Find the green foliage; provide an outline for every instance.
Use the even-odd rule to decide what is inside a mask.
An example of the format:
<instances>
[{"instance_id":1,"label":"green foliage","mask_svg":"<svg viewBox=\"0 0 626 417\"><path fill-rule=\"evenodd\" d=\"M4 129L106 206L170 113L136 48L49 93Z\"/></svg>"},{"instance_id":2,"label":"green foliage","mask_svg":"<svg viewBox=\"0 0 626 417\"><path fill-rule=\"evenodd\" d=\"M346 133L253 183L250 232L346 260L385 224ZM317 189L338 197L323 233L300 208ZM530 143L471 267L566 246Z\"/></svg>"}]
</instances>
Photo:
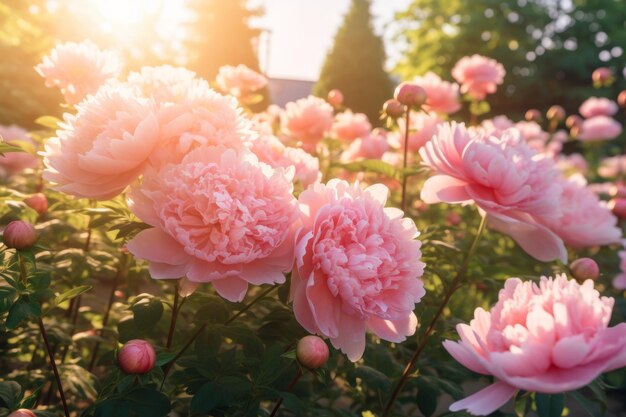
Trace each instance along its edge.
<instances>
[{"instance_id":1,"label":"green foliage","mask_svg":"<svg viewBox=\"0 0 626 417\"><path fill-rule=\"evenodd\" d=\"M385 57L384 45L381 39L375 34L372 26L369 0L353 0L350 8L334 39L334 44L324 62L319 79L314 88L314 94L324 98L331 89L339 89L345 96L344 104L355 111L365 113L372 123L377 123L382 103L392 95L393 86L388 74L384 71Z\"/></svg>"}]
</instances>

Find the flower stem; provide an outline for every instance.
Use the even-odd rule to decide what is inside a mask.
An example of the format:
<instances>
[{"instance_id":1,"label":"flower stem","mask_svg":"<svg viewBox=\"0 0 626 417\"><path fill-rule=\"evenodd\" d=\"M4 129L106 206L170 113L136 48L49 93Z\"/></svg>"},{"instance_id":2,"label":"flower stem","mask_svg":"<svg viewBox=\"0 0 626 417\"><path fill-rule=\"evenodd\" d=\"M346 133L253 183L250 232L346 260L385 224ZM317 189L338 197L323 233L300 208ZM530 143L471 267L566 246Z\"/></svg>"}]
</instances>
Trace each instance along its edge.
<instances>
[{"instance_id":1,"label":"flower stem","mask_svg":"<svg viewBox=\"0 0 626 417\"><path fill-rule=\"evenodd\" d=\"M302 376L302 372L299 366L296 373L296 374L291 382L288 386L287 388L287 392L290 392L296 384L301 376ZM274 417L277 412L279 409L283 401L283 397L282 397L280 398L279 398L274 407L269 417Z\"/></svg>"},{"instance_id":2,"label":"flower stem","mask_svg":"<svg viewBox=\"0 0 626 417\"><path fill-rule=\"evenodd\" d=\"M402 186L401 207L402 211L405 211L406 205L406 193L407 183L408 177L406 173L406 169L408 164L408 148L410 125L410 107L406 105L406 109L404 140L403 165L402 182Z\"/></svg>"},{"instance_id":3,"label":"flower stem","mask_svg":"<svg viewBox=\"0 0 626 417\"><path fill-rule=\"evenodd\" d=\"M38 320L38 325L43 338L44 342L50 361L51 365L55 378L61 400L64 410L65 416L69 417L70 415L61 381L54 357L47 335L43 322L40 317Z\"/></svg>"},{"instance_id":4,"label":"flower stem","mask_svg":"<svg viewBox=\"0 0 626 417\"><path fill-rule=\"evenodd\" d=\"M174 289L174 302L172 308L172 313L169 330L166 345L167 349L171 348L172 343L178 315L181 306L179 306L179 283L177 279Z\"/></svg>"},{"instance_id":5,"label":"flower stem","mask_svg":"<svg viewBox=\"0 0 626 417\"><path fill-rule=\"evenodd\" d=\"M480 225L472 243L463 261L447 291L442 302L430 323L422 339L418 345L412 357L406 366L400 379L395 387L389 400L385 408L382 417L388 417L392 407L416 362L427 343L437 323L449 301L461 281L465 276L471 259L478 248L478 244L486 226L486 215L481 218Z\"/></svg>"},{"instance_id":6,"label":"flower stem","mask_svg":"<svg viewBox=\"0 0 626 417\"><path fill-rule=\"evenodd\" d=\"M119 266L114 278L107 306L102 322L102 327L99 333L102 338L104 330L107 326L110 314L111 309L115 299L115 293L118 287L118 283L122 273L123 266ZM95 364L100 346L100 341L97 341L94 347L88 369L91 373Z\"/></svg>"}]
</instances>

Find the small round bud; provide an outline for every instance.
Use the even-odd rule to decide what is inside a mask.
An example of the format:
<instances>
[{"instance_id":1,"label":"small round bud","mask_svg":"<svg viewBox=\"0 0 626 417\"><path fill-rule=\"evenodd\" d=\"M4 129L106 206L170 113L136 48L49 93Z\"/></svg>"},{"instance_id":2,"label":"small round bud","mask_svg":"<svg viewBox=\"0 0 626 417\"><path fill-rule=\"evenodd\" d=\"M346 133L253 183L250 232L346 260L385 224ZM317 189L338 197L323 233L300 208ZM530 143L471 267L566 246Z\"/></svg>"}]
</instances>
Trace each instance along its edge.
<instances>
[{"instance_id":1,"label":"small round bud","mask_svg":"<svg viewBox=\"0 0 626 417\"><path fill-rule=\"evenodd\" d=\"M31 410L25 409L19 409L9 414L7 417L36 417L36 416Z\"/></svg>"},{"instance_id":2,"label":"small round bud","mask_svg":"<svg viewBox=\"0 0 626 417\"><path fill-rule=\"evenodd\" d=\"M340 90L336 89L330 90L327 96L327 100L334 108L338 108L343 104L344 98L343 94Z\"/></svg>"},{"instance_id":3,"label":"small round bud","mask_svg":"<svg viewBox=\"0 0 626 417\"><path fill-rule=\"evenodd\" d=\"M532 121L539 122L542 120L542 116L540 111L536 109L529 109L525 114L525 119L528 121Z\"/></svg>"},{"instance_id":4,"label":"small round bud","mask_svg":"<svg viewBox=\"0 0 626 417\"><path fill-rule=\"evenodd\" d=\"M414 108L418 108L425 104L427 99L427 95L424 89L418 85L414 83L408 82L404 82L396 87L394 94L394 98L399 102L404 105Z\"/></svg>"},{"instance_id":5,"label":"small round bud","mask_svg":"<svg viewBox=\"0 0 626 417\"><path fill-rule=\"evenodd\" d=\"M593 71L592 76L593 83L597 87L607 87L611 85L615 79L612 70L608 68L604 67L600 67Z\"/></svg>"},{"instance_id":6,"label":"small round bud","mask_svg":"<svg viewBox=\"0 0 626 417\"><path fill-rule=\"evenodd\" d=\"M625 219L626 217L626 199L622 198L616 198L609 201L608 206L615 216L621 219Z\"/></svg>"},{"instance_id":7,"label":"small round bud","mask_svg":"<svg viewBox=\"0 0 626 417\"><path fill-rule=\"evenodd\" d=\"M565 121L566 127L570 128L579 127L582 125L582 119L580 116L576 115L569 115Z\"/></svg>"},{"instance_id":8,"label":"small round bud","mask_svg":"<svg viewBox=\"0 0 626 417\"><path fill-rule=\"evenodd\" d=\"M626 186L622 183L619 183L612 185L609 190L609 195L614 198L626 198Z\"/></svg>"},{"instance_id":9,"label":"small round bud","mask_svg":"<svg viewBox=\"0 0 626 417\"><path fill-rule=\"evenodd\" d=\"M620 92L617 99L618 104L623 108L626 109L626 90L624 90Z\"/></svg>"},{"instance_id":10,"label":"small round bud","mask_svg":"<svg viewBox=\"0 0 626 417\"><path fill-rule=\"evenodd\" d=\"M3 235L3 239L4 243L7 247L19 250L24 250L29 248L34 245L37 239L37 233L34 227L30 223L19 220L17 221L13 221L8 224L4 230Z\"/></svg>"},{"instance_id":11,"label":"small round bud","mask_svg":"<svg viewBox=\"0 0 626 417\"><path fill-rule=\"evenodd\" d=\"M151 344L145 340L137 339L129 341L123 346L118 355L118 363L123 372L130 374L144 374L150 371L154 367L156 360L156 354Z\"/></svg>"},{"instance_id":12,"label":"small round bud","mask_svg":"<svg viewBox=\"0 0 626 417\"><path fill-rule=\"evenodd\" d=\"M298 343L296 350L296 359L305 367L311 369L315 369L319 368L325 364L329 357L329 349L325 342L320 337L312 335L303 337Z\"/></svg>"},{"instance_id":13,"label":"small round bud","mask_svg":"<svg viewBox=\"0 0 626 417\"><path fill-rule=\"evenodd\" d=\"M48 201L46 197L43 193L37 193L25 199L24 202L25 204L34 210L40 215L45 213L48 209Z\"/></svg>"},{"instance_id":14,"label":"small round bud","mask_svg":"<svg viewBox=\"0 0 626 417\"><path fill-rule=\"evenodd\" d=\"M566 113L563 107L556 105L552 105L548 110L546 114L548 120L555 121L559 122L565 119L566 115Z\"/></svg>"},{"instance_id":15,"label":"small round bud","mask_svg":"<svg viewBox=\"0 0 626 417\"><path fill-rule=\"evenodd\" d=\"M598 279L600 272L598 265L593 259L589 258L579 258L571 263L569 267L573 277L580 282L587 281L585 280L590 279L594 281Z\"/></svg>"},{"instance_id":16,"label":"small round bud","mask_svg":"<svg viewBox=\"0 0 626 417\"><path fill-rule=\"evenodd\" d=\"M462 220L462 219L458 212L452 211L446 215L446 223L447 223L453 226L456 226L460 224Z\"/></svg>"},{"instance_id":17,"label":"small round bud","mask_svg":"<svg viewBox=\"0 0 626 417\"><path fill-rule=\"evenodd\" d=\"M398 101L394 99L389 99L384 103L383 108L383 114L388 117L396 119L404 115L404 106Z\"/></svg>"}]
</instances>

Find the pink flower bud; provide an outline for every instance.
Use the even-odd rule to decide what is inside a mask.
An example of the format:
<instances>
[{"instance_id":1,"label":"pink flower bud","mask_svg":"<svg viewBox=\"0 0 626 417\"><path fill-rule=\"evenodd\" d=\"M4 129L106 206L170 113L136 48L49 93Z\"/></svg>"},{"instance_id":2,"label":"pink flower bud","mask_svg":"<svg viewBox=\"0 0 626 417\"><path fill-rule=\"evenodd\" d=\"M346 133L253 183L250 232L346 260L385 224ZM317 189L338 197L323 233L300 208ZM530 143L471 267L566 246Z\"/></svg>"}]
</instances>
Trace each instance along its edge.
<instances>
[{"instance_id":1,"label":"pink flower bud","mask_svg":"<svg viewBox=\"0 0 626 417\"><path fill-rule=\"evenodd\" d=\"M529 109L525 114L525 119L528 121L533 121L540 122L542 118L541 113L539 110L535 109Z\"/></svg>"},{"instance_id":2,"label":"pink flower bud","mask_svg":"<svg viewBox=\"0 0 626 417\"><path fill-rule=\"evenodd\" d=\"M404 113L404 106L398 101L394 99L389 99L384 103L383 108L383 114L388 117L395 119L401 117Z\"/></svg>"},{"instance_id":3,"label":"pink flower bud","mask_svg":"<svg viewBox=\"0 0 626 417\"><path fill-rule=\"evenodd\" d=\"M414 83L408 82L404 82L396 87L394 94L394 98L399 102L404 105L415 108L418 108L425 104L427 99L427 95L424 89L418 85Z\"/></svg>"},{"instance_id":4,"label":"pink flower bud","mask_svg":"<svg viewBox=\"0 0 626 417\"><path fill-rule=\"evenodd\" d=\"M609 201L608 206L612 211L614 215L621 219L625 219L626 217L626 199L622 198L616 198Z\"/></svg>"},{"instance_id":5,"label":"pink flower bud","mask_svg":"<svg viewBox=\"0 0 626 417\"><path fill-rule=\"evenodd\" d=\"M548 110L546 114L548 120L553 120L559 122L565 119L566 115L566 113L563 107L556 105L552 105Z\"/></svg>"},{"instance_id":6,"label":"pink flower bud","mask_svg":"<svg viewBox=\"0 0 626 417\"><path fill-rule=\"evenodd\" d=\"M612 185L610 189L609 190L609 195L612 197L622 198L626 198L626 186L622 183L619 183Z\"/></svg>"},{"instance_id":7,"label":"pink flower bud","mask_svg":"<svg viewBox=\"0 0 626 417\"><path fill-rule=\"evenodd\" d=\"M36 416L31 410L25 409L19 409L9 414L7 417L36 417Z\"/></svg>"},{"instance_id":8,"label":"pink flower bud","mask_svg":"<svg viewBox=\"0 0 626 417\"><path fill-rule=\"evenodd\" d=\"M580 282L587 281L585 280L590 279L594 281L598 279L600 272L599 268L597 264L593 259L589 258L579 258L571 263L569 267L573 277Z\"/></svg>"},{"instance_id":9,"label":"pink flower bud","mask_svg":"<svg viewBox=\"0 0 626 417\"><path fill-rule=\"evenodd\" d=\"M30 223L19 220L17 221L13 221L8 224L4 230L3 239L5 245L10 248L21 250L27 249L34 245L37 239L37 233L34 227Z\"/></svg>"},{"instance_id":10,"label":"pink flower bud","mask_svg":"<svg viewBox=\"0 0 626 417\"><path fill-rule=\"evenodd\" d=\"M451 211L446 216L446 222L451 225L456 226L460 224L462 219L458 212Z\"/></svg>"},{"instance_id":11,"label":"pink flower bud","mask_svg":"<svg viewBox=\"0 0 626 417\"><path fill-rule=\"evenodd\" d=\"M325 364L329 357L329 350L327 345L319 336L310 335L302 338L297 344L296 353L297 360L305 367L311 369L315 369L319 368Z\"/></svg>"},{"instance_id":12,"label":"pink flower bud","mask_svg":"<svg viewBox=\"0 0 626 417\"><path fill-rule=\"evenodd\" d=\"M619 94L617 100L618 104L623 108L626 108L626 90L619 92Z\"/></svg>"},{"instance_id":13,"label":"pink flower bud","mask_svg":"<svg viewBox=\"0 0 626 417\"><path fill-rule=\"evenodd\" d=\"M575 127L580 127L582 123L582 118L579 116L575 115L571 115L569 116L568 116L565 122L566 126L571 129Z\"/></svg>"},{"instance_id":14,"label":"pink flower bud","mask_svg":"<svg viewBox=\"0 0 626 417\"><path fill-rule=\"evenodd\" d=\"M39 214L45 213L48 209L48 201L46 197L43 193L37 193L25 199L24 202L25 204L34 210Z\"/></svg>"},{"instance_id":15,"label":"pink flower bud","mask_svg":"<svg viewBox=\"0 0 626 417\"><path fill-rule=\"evenodd\" d=\"M600 86L610 86L614 80L614 76L612 70L608 68L604 67L600 67L593 71L592 75L592 79L595 85Z\"/></svg>"},{"instance_id":16,"label":"pink flower bud","mask_svg":"<svg viewBox=\"0 0 626 417\"><path fill-rule=\"evenodd\" d=\"M334 108L338 108L343 104L344 98L343 94L340 90L336 89L332 89L334 90L329 91L327 98L328 103L330 103Z\"/></svg>"},{"instance_id":17,"label":"pink flower bud","mask_svg":"<svg viewBox=\"0 0 626 417\"><path fill-rule=\"evenodd\" d=\"M130 374L144 374L150 371L154 367L156 360L156 354L151 344L145 340L137 339L129 341L123 346L118 355L118 363L123 372Z\"/></svg>"}]
</instances>

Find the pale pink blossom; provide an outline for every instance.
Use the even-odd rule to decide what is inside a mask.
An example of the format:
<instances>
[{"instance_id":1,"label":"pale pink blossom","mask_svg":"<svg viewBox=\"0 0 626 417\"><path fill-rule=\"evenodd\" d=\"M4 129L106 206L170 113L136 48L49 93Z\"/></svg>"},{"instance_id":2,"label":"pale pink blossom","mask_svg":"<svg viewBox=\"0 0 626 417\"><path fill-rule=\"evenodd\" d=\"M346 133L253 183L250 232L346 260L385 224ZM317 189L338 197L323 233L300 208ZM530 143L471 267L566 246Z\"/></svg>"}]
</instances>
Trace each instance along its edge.
<instances>
[{"instance_id":1,"label":"pale pink blossom","mask_svg":"<svg viewBox=\"0 0 626 417\"><path fill-rule=\"evenodd\" d=\"M622 127L620 123L608 116L594 116L583 121L577 139L584 141L598 141L614 139L622 133Z\"/></svg>"},{"instance_id":2,"label":"pale pink blossom","mask_svg":"<svg viewBox=\"0 0 626 417\"><path fill-rule=\"evenodd\" d=\"M497 86L503 83L506 72L502 64L498 63L496 60L475 54L475 55L463 57L456 64L452 71L452 75L461 85L461 93L468 93L476 99L483 100L487 94L492 94L496 92Z\"/></svg>"},{"instance_id":3,"label":"pale pink blossom","mask_svg":"<svg viewBox=\"0 0 626 417\"><path fill-rule=\"evenodd\" d=\"M562 185L557 181L559 173L551 159L536 154L528 147L516 129L509 129L497 137L480 130L468 131L463 124L454 123L441 125L436 135L419 151L424 163L435 172L423 185L421 199L429 204L441 202L469 204L473 202L486 213L490 225L501 232L509 234L527 253L539 260L546 261L557 259L566 260L567 253L561 239L542 223L560 218L559 199Z\"/></svg>"},{"instance_id":4,"label":"pale pink blossom","mask_svg":"<svg viewBox=\"0 0 626 417\"><path fill-rule=\"evenodd\" d=\"M207 88L198 84L207 83L197 78L196 73L181 67L175 67L167 65L153 67L149 66L142 67L139 72L132 72L128 75L127 84L136 89L138 94L148 98L154 99L157 103L178 102L183 100L189 96L191 89L198 88Z\"/></svg>"},{"instance_id":5,"label":"pale pink blossom","mask_svg":"<svg viewBox=\"0 0 626 417\"><path fill-rule=\"evenodd\" d=\"M3 157L0 154L0 177L16 174L28 168L36 168L40 162L36 156L26 152L6 152ZM18 146L20 141L34 146L35 143L26 130L18 126L14 125L4 126L0 124L0 137L5 142L9 144L14 143Z\"/></svg>"},{"instance_id":6,"label":"pale pink blossom","mask_svg":"<svg viewBox=\"0 0 626 417\"><path fill-rule=\"evenodd\" d=\"M557 219L545 223L549 227L569 245L579 248L583 248L618 243L622 236L621 230L617 227L617 219L604 202L599 200L598 196L586 187L586 181L582 175L578 174L561 181L563 191L561 195L559 204L563 214Z\"/></svg>"},{"instance_id":7,"label":"pale pink blossom","mask_svg":"<svg viewBox=\"0 0 626 417\"><path fill-rule=\"evenodd\" d=\"M149 261L149 269L153 279L174 279L182 277L193 283L211 283L221 296L231 301L242 301L250 284L256 285L280 283L285 281L284 273L289 271L293 264L294 236L300 215L293 194L293 169L275 169L259 161L253 153L245 149L238 151L221 146L217 147L200 147L187 154L179 164L167 164L159 170L147 169L141 184L134 187L130 195L129 207L140 219L152 227L142 231L127 244L128 250L137 257Z\"/></svg>"},{"instance_id":8,"label":"pale pink blossom","mask_svg":"<svg viewBox=\"0 0 626 417\"><path fill-rule=\"evenodd\" d=\"M242 98L260 90L266 86L268 82L266 77L242 64L235 66L222 66L219 70L216 79L216 83L220 90L239 98Z\"/></svg>"},{"instance_id":9,"label":"pale pink blossom","mask_svg":"<svg viewBox=\"0 0 626 417\"><path fill-rule=\"evenodd\" d=\"M522 137L526 142L529 147L538 153L545 153L548 142L550 139L550 134L544 131L538 123L533 121L520 121L515 124L515 126L520 132Z\"/></svg>"},{"instance_id":10,"label":"pale pink blossom","mask_svg":"<svg viewBox=\"0 0 626 417\"><path fill-rule=\"evenodd\" d=\"M575 153L567 155L559 155L555 160L556 164L559 169L565 176L569 176L573 174L578 173L584 175L588 172L588 164L584 156L578 153Z\"/></svg>"},{"instance_id":11,"label":"pale pink blossom","mask_svg":"<svg viewBox=\"0 0 626 417\"><path fill-rule=\"evenodd\" d=\"M423 88L427 96L425 107L424 105L425 110L439 113L450 114L458 111L461 107L459 96L459 85L457 84L442 80L438 75L432 72L427 72L425 75L414 78L413 82Z\"/></svg>"},{"instance_id":12,"label":"pale pink blossom","mask_svg":"<svg viewBox=\"0 0 626 417\"><path fill-rule=\"evenodd\" d=\"M438 127L444 122L435 112L426 113L424 112L412 112L409 121L410 131L408 141L408 149L412 152L416 152L426 144L437 132ZM400 148L404 149L404 139L405 125L401 123L400 125L399 136Z\"/></svg>"},{"instance_id":13,"label":"pale pink blossom","mask_svg":"<svg viewBox=\"0 0 626 417\"><path fill-rule=\"evenodd\" d=\"M358 138L352 142L346 150L342 154L340 159L344 162L349 162L361 159L380 159L389 148L387 137L387 132L380 129L376 129L362 138Z\"/></svg>"},{"instance_id":14,"label":"pale pink blossom","mask_svg":"<svg viewBox=\"0 0 626 417\"><path fill-rule=\"evenodd\" d=\"M615 288L619 290L626 290L626 240L622 240L622 250L618 252L618 254L620 261L619 265L621 273L616 276L613 280L612 283Z\"/></svg>"},{"instance_id":15,"label":"pale pink blossom","mask_svg":"<svg viewBox=\"0 0 626 417\"><path fill-rule=\"evenodd\" d=\"M65 114L63 123L56 136L47 141L43 155L46 168L43 177L53 183L53 188L75 196L100 200L112 198L120 193L132 182L140 176L151 154L160 143L161 131L155 112L155 104L150 100L137 97L131 89L120 86L107 85L77 105L77 115Z\"/></svg>"},{"instance_id":16,"label":"pale pink blossom","mask_svg":"<svg viewBox=\"0 0 626 417\"><path fill-rule=\"evenodd\" d=\"M605 158L602 160L598 169L598 174L605 178L614 178L626 174L626 155L619 155L613 157Z\"/></svg>"},{"instance_id":17,"label":"pale pink blossom","mask_svg":"<svg viewBox=\"0 0 626 417\"><path fill-rule=\"evenodd\" d=\"M300 99L295 102L291 102L287 103L285 110L281 115L281 126L285 134L295 140L302 141L306 150L311 152L315 150L316 145L329 133L332 127L333 119L333 108L325 100L312 96L306 98Z\"/></svg>"},{"instance_id":18,"label":"pale pink blossom","mask_svg":"<svg viewBox=\"0 0 626 417\"><path fill-rule=\"evenodd\" d=\"M159 108L158 119L161 130L161 144L150 157L150 164L157 168L168 163L179 163L190 151L203 146L224 146L235 149L241 149L249 146L249 141L259 134L253 130L252 122L243 115L243 111L233 97L222 95L211 89L206 82L196 83L196 88L186 89L185 95L175 102Z\"/></svg>"},{"instance_id":19,"label":"pale pink blossom","mask_svg":"<svg viewBox=\"0 0 626 417\"><path fill-rule=\"evenodd\" d=\"M105 84L108 80L113 79L121 72L122 65L116 54L110 51L102 51L93 43L87 40L80 43L68 42L57 46L44 58L42 63L36 66L35 70L44 78L46 87L58 87L64 95L67 104L76 104L90 94L95 94L101 86Z\"/></svg>"},{"instance_id":20,"label":"pale pink blossom","mask_svg":"<svg viewBox=\"0 0 626 417\"><path fill-rule=\"evenodd\" d=\"M504 132L505 130L510 128L515 127L515 123L506 116L504 115L499 115L490 119L486 119L482 121L481 126L488 134L492 134L498 136Z\"/></svg>"},{"instance_id":21,"label":"pale pink blossom","mask_svg":"<svg viewBox=\"0 0 626 417\"><path fill-rule=\"evenodd\" d=\"M539 283L512 278L508 279L499 294L498 301L490 313L478 307L470 324L458 324L456 328L461 340L457 342L447 340L443 344L446 350L461 364L479 374L491 375L496 379L492 385L450 406L451 411L465 410L474 415L488 415L502 406L512 398L519 389L527 391L549 394L557 394L585 387L603 373L626 366L626 323L621 323L613 327L608 327L615 299L602 296L593 287L593 281L587 280L581 285L562 274L552 278L542 277Z\"/></svg>"},{"instance_id":22,"label":"pale pink blossom","mask_svg":"<svg viewBox=\"0 0 626 417\"><path fill-rule=\"evenodd\" d=\"M350 185L345 181L334 179L325 184L317 184L300 194L299 205L305 217L303 227L298 236L296 250L296 264L292 273L291 294L296 319L307 331L328 337L335 348L342 350L352 362L362 357L365 347L365 336L367 329L386 341L400 342L415 332L418 320L412 311L425 293L421 277L425 265L421 262L420 241L415 239L419 234L413 221L403 217L403 212L396 208L385 207L389 189L380 183L362 190L357 184Z\"/></svg>"},{"instance_id":23,"label":"pale pink blossom","mask_svg":"<svg viewBox=\"0 0 626 417\"><path fill-rule=\"evenodd\" d=\"M619 110L617 103L613 101L606 98L590 97L580 106L579 111L582 116L586 118L590 118L596 116L611 116L615 114Z\"/></svg>"},{"instance_id":24,"label":"pale pink blossom","mask_svg":"<svg viewBox=\"0 0 626 417\"><path fill-rule=\"evenodd\" d=\"M333 137L341 141L349 143L358 138L362 138L368 135L372 131L372 126L365 114L361 113L354 113L348 109L346 111L336 114L331 133Z\"/></svg>"}]
</instances>

